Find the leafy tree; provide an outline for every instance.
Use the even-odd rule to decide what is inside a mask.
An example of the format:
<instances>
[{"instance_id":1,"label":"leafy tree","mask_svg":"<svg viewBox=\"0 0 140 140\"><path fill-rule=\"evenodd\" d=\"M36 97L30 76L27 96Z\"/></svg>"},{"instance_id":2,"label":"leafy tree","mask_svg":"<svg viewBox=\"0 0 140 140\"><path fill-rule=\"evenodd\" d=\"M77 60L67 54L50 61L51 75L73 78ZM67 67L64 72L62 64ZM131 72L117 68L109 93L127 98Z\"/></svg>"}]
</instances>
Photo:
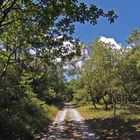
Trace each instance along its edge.
<instances>
[{"instance_id":1,"label":"leafy tree","mask_svg":"<svg viewBox=\"0 0 140 140\"><path fill-rule=\"evenodd\" d=\"M98 97L99 98L103 99L103 100L105 104L106 109L108 109L107 103L104 97L105 96L108 94L111 94L110 85L111 87L111 79L115 76L112 70L114 67L114 66L116 63L115 53L113 51L110 44L106 44L102 42L96 41L93 48L93 56L86 62L84 70L85 76L87 77L86 81L90 81L88 83L88 89L90 89L90 94L93 100L95 100L94 98Z\"/></svg>"},{"instance_id":2,"label":"leafy tree","mask_svg":"<svg viewBox=\"0 0 140 140\"><path fill-rule=\"evenodd\" d=\"M122 96L122 92L123 88L121 79L120 78L122 74L120 71L120 64L126 55L124 55L125 51L120 49L121 50L114 49L114 48L111 44L107 44L102 42L98 40L97 39L93 45L92 56L86 61L82 70L82 84L81 88L85 93L79 91L78 93L76 92L75 96L77 96L83 100L82 95L80 97L80 94L84 94L83 95L87 101L91 100L95 108L97 109L96 103L99 103L102 99L105 105L105 109L107 110L109 109L108 104L109 103L113 104L114 112L114 114L116 114L117 98L120 96ZM107 96L109 100L106 100Z\"/></svg>"},{"instance_id":3,"label":"leafy tree","mask_svg":"<svg viewBox=\"0 0 140 140\"><path fill-rule=\"evenodd\" d=\"M115 116L118 105L123 106L132 104L139 103L140 99L139 98L139 91L138 93L140 86L139 80L140 74L139 68L140 60L140 55L139 51L140 49L140 45L136 45L131 48L127 48L115 49L114 48L111 44L107 44L102 42L98 40L97 39L93 45L92 56L87 60L86 61L83 68L82 69L82 75L80 83L78 85L78 79L75 83L76 88L73 90L76 91L74 95L75 98L79 97L78 100L82 100L82 101L86 102L92 101L94 107L97 108L95 103L100 103L102 99L105 105L105 107L106 111L109 107L108 105L110 104L114 111ZM78 86L82 84L82 86Z\"/></svg>"},{"instance_id":4,"label":"leafy tree","mask_svg":"<svg viewBox=\"0 0 140 140\"><path fill-rule=\"evenodd\" d=\"M137 43L137 41L140 41L140 31L136 29L131 32L131 36L128 38L127 42L130 43Z\"/></svg>"},{"instance_id":5,"label":"leafy tree","mask_svg":"<svg viewBox=\"0 0 140 140\"><path fill-rule=\"evenodd\" d=\"M126 57L121 61L119 71L120 69L120 73L119 73L122 85L129 101L134 101L138 98L139 94L138 95L139 85L139 77L138 79L139 75L139 45L134 47L129 51L129 52L127 56L128 57Z\"/></svg>"},{"instance_id":6,"label":"leafy tree","mask_svg":"<svg viewBox=\"0 0 140 140\"><path fill-rule=\"evenodd\" d=\"M74 22L78 22L83 23L88 22L94 25L97 24L98 17L106 17L111 24L117 17L113 10L105 12L93 4L89 6L76 0L69 0L63 1L54 0L50 1L46 0L2 0L0 3L0 58L0 112L0 139L11 139L9 140L23 139L27 134L31 135L48 121L49 106L45 104L54 104L62 102L68 98L66 93L69 89L64 85L62 73L62 67L65 62L72 59L76 55L80 55L80 45L78 40L74 40L72 36L74 32ZM65 41L69 41L73 46L66 46L62 43ZM57 62L57 58L61 58L61 62Z\"/></svg>"}]
</instances>

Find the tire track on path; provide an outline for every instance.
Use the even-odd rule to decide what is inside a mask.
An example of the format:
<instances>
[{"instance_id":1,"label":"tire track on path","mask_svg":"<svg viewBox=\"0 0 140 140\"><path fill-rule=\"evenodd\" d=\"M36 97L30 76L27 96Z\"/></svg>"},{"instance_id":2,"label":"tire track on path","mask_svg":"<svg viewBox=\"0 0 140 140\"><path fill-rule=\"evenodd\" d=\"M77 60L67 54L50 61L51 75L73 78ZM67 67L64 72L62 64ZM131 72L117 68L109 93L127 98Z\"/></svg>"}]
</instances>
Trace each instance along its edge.
<instances>
[{"instance_id":1,"label":"tire track on path","mask_svg":"<svg viewBox=\"0 0 140 140\"><path fill-rule=\"evenodd\" d=\"M85 125L84 119L79 113L76 109L76 107L75 106L70 104L66 104L64 108L60 111L58 113L55 120L51 126L49 126L49 129L45 129L39 134L35 136L35 139L38 140L96 140L95 135L95 134L91 132L86 124ZM69 120L65 120L67 117L68 115Z\"/></svg>"}]
</instances>

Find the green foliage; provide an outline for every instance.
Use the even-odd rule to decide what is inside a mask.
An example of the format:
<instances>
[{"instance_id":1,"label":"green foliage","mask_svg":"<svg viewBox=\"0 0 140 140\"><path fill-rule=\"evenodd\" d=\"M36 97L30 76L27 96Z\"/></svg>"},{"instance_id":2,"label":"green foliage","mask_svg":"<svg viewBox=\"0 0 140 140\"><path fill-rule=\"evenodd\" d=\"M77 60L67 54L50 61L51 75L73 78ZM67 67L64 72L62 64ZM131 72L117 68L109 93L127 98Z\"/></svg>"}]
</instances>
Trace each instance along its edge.
<instances>
[{"instance_id":1,"label":"green foliage","mask_svg":"<svg viewBox=\"0 0 140 140\"><path fill-rule=\"evenodd\" d=\"M131 103L140 103L139 95L140 85L140 78L139 80L140 75L140 71L139 67L140 61L140 55L139 51L140 49L140 45L136 45L132 48L130 49L128 48L114 49L112 45L110 44L106 44L102 42L97 40L93 45L91 58L86 61L82 70L82 76L80 79L76 80L74 84L73 84L75 88L73 88L75 92L74 97L79 102L87 102L92 101L92 102L96 110L97 108L96 103L104 103L106 110L111 109L113 108L114 112L115 115L116 113L117 105L119 104L123 106L123 105ZM111 107L109 106L111 103Z\"/></svg>"},{"instance_id":2,"label":"green foliage","mask_svg":"<svg viewBox=\"0 0 140 140\"><path fill-rule=\"evenodd\" d=\"M0 101L1 105L0 110L0 121L1 125L0 128L1 132L0 135L1 139L8 139L13 140L18 138L19 137L24 137L24 135L30 134L30 136L33 132L41 127L43 127L47 120L48 120L48 116L49 110L48 112L49 107L43 102L41 100L37 99L35 94L29 89L27 90L29 91L24 92L24 90L19 87L15 88L15 84L4 91L3 92L1 88L0 97ZM5 95L6 93L6 97Z\"/></svg>"},{"instance_id":3,"label":"green foliage","mask_svg":"<svg viewBox=\"0 0 140 140\"><path fill-rule=\"evenodd\" d=\"M72 88L70 88L64 84L63 80L62 69L64 63L72 59L76 55L80 55L80 47L79 40L73 39L72 35L75 30L74 22L84 23L87 22L96 25L99 17L106 17L111 24L118 16L111 10L106 12L92 3L89 7L86 3L81 3L76 0L67 0L63 1L59 0L50 0L52 1L44 0L1 0L0 3L0 125L0 139L9 140L26 139L28 138L23 138L28 134L30 135L44 125L49 120L51 108L47 105L53 105L62 104L66 100L72 98L73 94ZM62 45L64 41L68 41L73 45L72 52L70 47ZM60 58L60 63L56 60Z\"/></svg>"},{"instance_id":4,"label":"green foliage","mask_svg":"<svg viewBox=\"0 0 140 140\"><path fill-rule=\"evenodd\" d=\"M140 41L140 31L136 29L132 31L131 35L128 39L127 42L130 43L137 43L137 41Z\"/></svg>"}]
</instances>

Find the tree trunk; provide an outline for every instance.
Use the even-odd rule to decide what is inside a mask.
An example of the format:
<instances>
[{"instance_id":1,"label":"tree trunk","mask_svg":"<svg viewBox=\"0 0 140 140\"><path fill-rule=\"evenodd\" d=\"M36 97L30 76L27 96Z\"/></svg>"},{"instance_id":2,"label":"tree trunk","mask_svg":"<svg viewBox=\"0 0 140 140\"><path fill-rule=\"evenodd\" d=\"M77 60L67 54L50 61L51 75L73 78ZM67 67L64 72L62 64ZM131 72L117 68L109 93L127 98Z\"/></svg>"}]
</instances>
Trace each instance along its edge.
<instances>
[{"instance_id":1,"label":"tree trunk","mask_svg":"<svg viewBox=\"0 0 140 140\"><path fill-rule=\"evenodd\" d=\"M2 80L6 73L10 62L10 60L12 56L16 50L16 47L10 54L7 59L6 63L3 68L3 70L0 76L0 82Z\"/></svg>"},{"instance_id":2,"label":"tree trunk","mask_svg":"<svg viewBox=\"0 0 140 140\"><path fill-rule=\"evenodd\" d=\"M94 97L93 96L91 92L90 93L90 94L94 108L97 109L97 108Z\"/></svg>"},{"instance_id":3,"label":"tree trunk","mask_svg":"<svg viewBox=\"0 0 140 140\"><path fill-rule=\"evenodd\" d=\"M106 101L104 97L104 95L102 98L105 104L105 107L106 111L109 109Z\"/></svg>"},{"instance_id":4,"label":"tree trunk","mask_svg":"<svg viewBox=\"0 0 140 140\"><path fill-rule=\"evenodd\" d=\"M0 80L2 80L5 75L8 68L8 66L10 62L11 54L8 58L7 62L6 63L3 68L3 70L0 76Z\"/></svg>"},{"instance_id":5,"label":"tree trunk","mask_svg":"<svg viewBox=\"0 0 140 140\"><path fill-rule=\"evenodd\" d=\"M116 99L113 95L113 111L115 116L116 114L116 110L117 110L116 106L117 102L116 104Z\"/></svg>"}]
</instances>

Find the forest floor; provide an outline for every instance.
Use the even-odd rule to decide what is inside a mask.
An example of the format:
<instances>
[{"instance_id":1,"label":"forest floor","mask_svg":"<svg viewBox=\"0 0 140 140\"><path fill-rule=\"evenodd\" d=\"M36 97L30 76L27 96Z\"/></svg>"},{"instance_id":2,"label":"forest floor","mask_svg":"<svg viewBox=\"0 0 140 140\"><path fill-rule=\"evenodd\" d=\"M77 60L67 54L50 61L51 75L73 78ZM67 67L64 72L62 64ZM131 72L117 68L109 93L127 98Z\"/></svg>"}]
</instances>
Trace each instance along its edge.
<instances>
[{"instance_id":1,"label":"forest floor","mask_svg":"<svg viewBox=\"0 0 140 140\"><path fill-rule=\"evenodd\" d=\"M75 105L67 104L66 104L64 108L60 111L58 113L56 117L54 122L48 127L46 128L38 134L35 135L35 139L38 140L96 140L98 139L93 132L90 131L88 126L85 122L83 117L81 116L77 110Z\"/></svg>"}]
</instances>

